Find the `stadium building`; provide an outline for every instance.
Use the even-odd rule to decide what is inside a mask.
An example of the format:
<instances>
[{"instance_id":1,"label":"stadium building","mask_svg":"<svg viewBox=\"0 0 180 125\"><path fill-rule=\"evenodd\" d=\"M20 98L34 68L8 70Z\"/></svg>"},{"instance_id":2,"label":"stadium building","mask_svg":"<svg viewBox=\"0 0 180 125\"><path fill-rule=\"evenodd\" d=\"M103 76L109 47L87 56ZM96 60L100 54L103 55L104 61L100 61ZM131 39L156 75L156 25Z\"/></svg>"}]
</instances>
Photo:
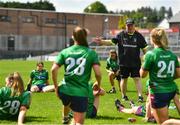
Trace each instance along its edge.
<instances>
[{"instance_id":1,"label":"stadium building","mask_svg":"<svg viewBox=\"0 0 180 125\"><path fill-rule=\"evenodd\" d=\"M90 30L89 41L92 37L99 36L108 36L109 31L118 28L118 24L119 20L123 15L105 14L99 14L77 13L69 13L49 11L36 10L18 9L4 8L0 8L0 54L0 58L10 58L23 57L25 58L30 55L32 56L36 55L40 55L53 52L55 51L59 51L68 46L72 44L70 39L71 39L73 29L77 26L85 27Z\"/></svg>"}]
</instances>

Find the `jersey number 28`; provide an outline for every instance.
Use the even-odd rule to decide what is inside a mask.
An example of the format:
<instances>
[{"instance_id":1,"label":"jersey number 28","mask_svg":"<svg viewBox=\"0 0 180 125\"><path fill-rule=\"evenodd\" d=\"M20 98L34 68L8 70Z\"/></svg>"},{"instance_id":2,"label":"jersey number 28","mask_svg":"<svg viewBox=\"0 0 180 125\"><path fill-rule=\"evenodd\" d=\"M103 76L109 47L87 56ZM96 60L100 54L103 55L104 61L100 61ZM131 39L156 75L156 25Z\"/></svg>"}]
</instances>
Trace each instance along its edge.
<instances>
[{"instance_id":1,"label":"jersey number 28","mask_svg":"<svg viewBox=\"0 0 180 125\"><path fill-rule=\"evenodd\" d=\"M1 106L1 110L3 113L7 113L13 115L17 114L17 113L19 109L20 103L18 100L15 100L11 101L6 101L4 102L2 108ZM0 103L1 103L1 102L0 101ZM8 111L8 109L9 109L9 110Z\"/></svg>"},{"instance_id":2,"label":"jersey number 28","mask_svg":"<svg viewBox=\"0 0 180 125\"><path fill-rule=\"evenodd\" d=\"M73 70L74 74L78 75L82 75L83 74L85 69L86 59L84 58L76 58L78 59L73 58L69 57L71 58L67 58L65 62L68 66L67 66L66 70L66 74L70 74L71 70L73 69L76 64L78 66Z\"/></svg>"}]
</instances>

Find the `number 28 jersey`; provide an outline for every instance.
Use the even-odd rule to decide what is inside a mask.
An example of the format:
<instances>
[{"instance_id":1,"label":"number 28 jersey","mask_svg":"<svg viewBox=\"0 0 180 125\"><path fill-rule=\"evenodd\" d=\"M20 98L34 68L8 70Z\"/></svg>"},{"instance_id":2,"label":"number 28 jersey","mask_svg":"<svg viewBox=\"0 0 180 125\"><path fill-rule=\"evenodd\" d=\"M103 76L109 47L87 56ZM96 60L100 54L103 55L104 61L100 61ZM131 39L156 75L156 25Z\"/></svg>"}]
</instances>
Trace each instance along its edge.
<instances>
[{"instance_id":1,"label":"number 28 jersey","mask_svg":"<svg viewBox=\"0 0 180 125\"><path fill-rule=\"evenodd\" d=\"M170 51L162 48L156 48L151 51L147 52L145 56L145 61L143 65L143 68L148 71L149 71L149 79L147 84L150 86L150 92L153 93L167 93L171 92L176 91L177 87L174 81L175 74L177 66L178 67L179 67L179 63L177 59L177 56Z\"/></svg>"},{"instance_id":2,"label":"number 28 jersey","mask_svg":"<svg viewBox=\"0 0 180 125\"><path fill-rule=\"evenodd\" d=\"M11 93L11 88L7 87L4 87L0 89L0 119L3 118L10 118L14 116L17 117L19 113L19 110L22 105L28 108L29 108L30 102L30 92L28 91L23 92L20 96L13 96L12 98Z\"/></svg>"},{"instance_id":3,"label":"number 28 jersey","mask_svg":"<svg viewBox=\"0 0 180 125\"><path fill-rule=\"evenodd\" d=\"M100 65L97 53L93 50L89 48L82 46L78 45L74 45L61 51L57 57L55 62L60 65L64 65L65 75L64 73L64 78L58 90L65 94L69 95L74 96L88 97L89 90L88 89L88 83L90 79L92 67L95 63L96 64Z\"/></svg>"}]
</instances>

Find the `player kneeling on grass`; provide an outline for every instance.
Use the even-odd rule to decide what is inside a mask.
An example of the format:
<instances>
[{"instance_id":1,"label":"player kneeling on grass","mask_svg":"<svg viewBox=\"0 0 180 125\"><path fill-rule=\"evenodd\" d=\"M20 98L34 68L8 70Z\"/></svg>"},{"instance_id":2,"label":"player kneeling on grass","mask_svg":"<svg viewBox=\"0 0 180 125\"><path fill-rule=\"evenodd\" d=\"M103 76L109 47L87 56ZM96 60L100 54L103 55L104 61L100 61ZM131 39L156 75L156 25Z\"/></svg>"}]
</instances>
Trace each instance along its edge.
<instances>
[{"instance_id":1,"label":"player kneeling on grass","mask_svg":"<svg viewBox=\"0 0 180 125\"><path fill-rule=\"evenodd\" d=\"M88 106L88 96L89 92L88 87L89 89L88 82L90 81L91 73L92 68L97 82L97 90L101 89L100 88L101 80L100 64L99 60L98 55L95 51L89 48L87 40L88 30L84 28L78 27L76 27L73 32L73 36L72 37L74 41L74 45L61 51L58 55L51 69L52 75L52 79L55 87L55 91L56 95L60 98L63 104L63 124L68 123L68 115L70 110L72 110L74 114L73 113L74 124L84 124L85 116L86 111ZM59 87L57 84L58 71L61 66L64 65L64 77Z\"/></svg>"},{"instance_id":2,"label":"player kneeling on grass","mask_svg":"<svg viewBox=\"0 0 180 125\"><path fill-rule=\"evenodd\" d=\"M102 88L98 89L98 85L96 81L93 85L93 82L89 82L89 90L88 103L88 107L86 113L86 117L89 118L95 118L97 115L98 110L99 106L100 95L101 96L103 96L105 94L105 90ZM72 118L73 114L71 111L69 114L69 119L70 119Z\"/></svg>"},{"instance_id":3,"label":"player kneeling on grass","mask_svg":"<svg viewBox=\"0 0 180 125\"><path fill-rule=\"evenodd\" d=\"M18 125L19 125L23 124L28 107L29 108L31 100L31 94L29 91L25 91L24 88L24 84L22 79L19 73L18 72L14 72L14 73L9 75L6 79L6 86L1 88L0 91L0 119L18 118Z\"/></svg>"},{"instance_id":4,"label":"player kneeling on grass","mask_svg":"<svg viewBox=\"0 0 180 125\"><path fill-rule=\"evenodd\" d=\"M37 69L33 70L30 74L30 79L28 84L27 89L28 90L32 92L49 92L54 91L54 85L49 85L49 75L47 70L43 69L44 65L44 63L40 61L41 62L37 62L36 67L37 65Z\"/></svg>"},{"instance_id":5,"label":"player kneeling on grass","mask_svg":"<svg viewBox=\"0 0 180 125\"><path fill-rule=\"evenodd\" d=\"M177 56L168 49L168 39L165 30L158 28L156 28L152 30L150 35L151 43L154 47L154 49L146 53L145 57L144 62L141 69L140 70L140 76L143 78L147 76L149 73L149 79L147 82L148 86L149 84L150 91L151 107L152 105L153 114L158 124L161 124L169 118L168 105L169 107L170 101L174 98L175 94L176 96L177 86L175 82L175 78L179 78L180 76L180 71L179 64Z\"/></svg>"},{"instance_id":6,"label":"player kneeling on grass","mask_svg":"<svg viewBox=\"0 0 180 125\"><path fill-rule=\"evenodd\" d=\"M107 62L106 70L108 73L109 80L112 87L111 90L108 91L108 93L116 93L116 91L114 83L114 81L115 77L118 81L119 91L120 89L120 84L119 86L120 76L119 72L118 57L116 51L117 50L110 50L108 60L107 58L106 64Z\"/></svg>"}]
</instances>

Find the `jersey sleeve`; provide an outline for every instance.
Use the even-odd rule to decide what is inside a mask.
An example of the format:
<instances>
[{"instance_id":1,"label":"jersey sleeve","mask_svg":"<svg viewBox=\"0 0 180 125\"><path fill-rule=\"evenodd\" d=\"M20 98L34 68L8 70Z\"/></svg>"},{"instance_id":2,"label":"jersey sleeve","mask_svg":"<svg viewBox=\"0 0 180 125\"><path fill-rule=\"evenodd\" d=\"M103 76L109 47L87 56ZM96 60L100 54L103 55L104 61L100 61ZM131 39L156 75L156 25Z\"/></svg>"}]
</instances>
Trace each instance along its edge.
<instances>
[{"instance_id":1,"label":"jersey sleeve","mask_svg":"<svg viewBox=\"0 0 180 125\"><path fill-rule=\"evenodd\" d=\"M47 81L49 78L49 74L47 70L46 71L46 75Z\"/></svg>"},{"instance_id":2,"label":"jersey sleeve","mask_svg":"<svg viewBox=\"0 0 180 125\"><path fill-rule=\"evenodd\" d=\"M144 61L142 68L148 71L150 70L153 60L153 56L151 52L150 51L146 53Z\"/></svg>"},{"instance_id":3,"label":"jersey sleeve","mask_svg":"<svg viewBox=\"0 0 180 125\"><path fill-rule=\"evenodd\" d=\"M139 33L139 39L138 43L139 42L138 46L140 46L138 47L142 49L146 47L147 47L147 42L146 42L144 37Z\"/></svg>"},{"instance_id":4,"label":"jersey sleeve","mask_svg":"<svg viewBox=\"0 0 180 125\"><path fill-rule=\"evenodd\" d=\"M109 59L107 59L106 64L106 69L110 69Z\"/></svg>"},{"instance_id":5,"label":"jersey sleeve","mask_svg":"<svg viewBox=\"0 0 180 125\"><path fill-rule=\"evenodd\" d=\"M63 51L59 53L55 60L55 64L56 63L59 65L63 65L64 63L64 59L63 52L65 51Z\"/></svg>"},{"instance_id":6,"label":"jersey sleeve","mask_svg":"<svg viewBox=\"0 0 180 125\"><path fill-rule=\"evenodd\" d=\"M111 40L113 44L117 44L121 38L121 34L123 33L119 33L115 36L117 37L112 38Z\"/></svg>"},{"instance_id":7,"label":"jersey sleeve","mask_svg":"<svg viewBox=\"0 0 180 125\"><path fill-rule=\"evenodd\" d=\"M24 106L28 108L30 107L31 97L31 93L29 91L25 91L22 96L22 99L21 106Z\"/></svg>"},{"instance_id":8,"label":"jersey sleeve","mask_svg":"<svg viewBox=\"0 0 180 125\"><path fill-rule=\"evenodd\" d=\"M97 64L100 65L100 63L98 55L94 50L93 52L93 58L92 56L93 60L93 64Z\"/></svg>"},{"instance_id":9,"label":"jersey sleeve","mask_svg":"<svg viewBox=\"0 0 180 125\"><path fill-rule=\"evenodd\" d=\"M180 66L180 62L178 60L177 55L176 58L175 64L176 68L179 68Z\"/></svg>"},{"instance_id":10,"label":"jersey sleeve","mask_svg":"<svg viewBox=\"0 0 180 125\"><path fill-rule=\"evenodd\" d=\"M0 91L0 103L3 96L3 88L1 88Z\"/></svg>"},{"instance_id":11,"label":"jersey sleeve","mask_svg":"<svg viewBox=\"0 0 180 125\"><path fill-rule=\"evenodd\" d=\"M33 79L34 77L34 71L35 73L34 69L30 74L30 78Z\"/></svg>"}]
</instances>

